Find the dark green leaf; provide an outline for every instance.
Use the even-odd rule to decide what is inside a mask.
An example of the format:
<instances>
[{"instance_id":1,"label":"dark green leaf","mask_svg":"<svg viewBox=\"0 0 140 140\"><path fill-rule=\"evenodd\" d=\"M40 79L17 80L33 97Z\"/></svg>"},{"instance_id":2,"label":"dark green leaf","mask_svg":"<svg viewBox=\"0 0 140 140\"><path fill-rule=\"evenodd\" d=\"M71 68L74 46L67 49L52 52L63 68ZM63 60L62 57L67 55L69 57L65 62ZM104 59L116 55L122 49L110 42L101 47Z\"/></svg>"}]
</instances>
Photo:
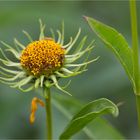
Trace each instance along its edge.
<instances>
[{"instance_id":1,"label":"dark green leaf","mask_svg":"<svg viewBox=\"0 0 140 140\"><path fill-rule=\"evenodd\" d=\"M94 19L89 17L85 17L87 21L91 28L102 41L113 51L123 66L130 79L134 86L133 71L133 66L132 55L132 51L124 37L118 32L113 28L106 25Z\"/></svg>"}]
</instances>

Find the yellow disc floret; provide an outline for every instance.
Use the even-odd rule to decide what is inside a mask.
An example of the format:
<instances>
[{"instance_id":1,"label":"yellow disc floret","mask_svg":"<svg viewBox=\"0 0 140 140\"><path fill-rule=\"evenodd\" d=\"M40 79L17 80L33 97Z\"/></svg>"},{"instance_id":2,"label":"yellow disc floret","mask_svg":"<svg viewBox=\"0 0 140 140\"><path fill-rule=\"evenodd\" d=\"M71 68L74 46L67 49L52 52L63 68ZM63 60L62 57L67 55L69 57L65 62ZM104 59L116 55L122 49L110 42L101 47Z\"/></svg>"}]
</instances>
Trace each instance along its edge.
<instances>
[{"instance_id":1,"label":"yellow disc floret","mask_svg":"<svg viewBox=\"0 0 140 140\"><path fill-rule=\"evenodd\" d=\"M28 45L22 52L20 59L21 66L29 73L35 76L39 76L44 74L44 75L48 76L54 72L55 71L62 67L64 60L64 55L65 51L61 46L61 45L55 42L51 39L43 39L45 40L35 41L33 42Z\"/></svg>"}]
</instances>

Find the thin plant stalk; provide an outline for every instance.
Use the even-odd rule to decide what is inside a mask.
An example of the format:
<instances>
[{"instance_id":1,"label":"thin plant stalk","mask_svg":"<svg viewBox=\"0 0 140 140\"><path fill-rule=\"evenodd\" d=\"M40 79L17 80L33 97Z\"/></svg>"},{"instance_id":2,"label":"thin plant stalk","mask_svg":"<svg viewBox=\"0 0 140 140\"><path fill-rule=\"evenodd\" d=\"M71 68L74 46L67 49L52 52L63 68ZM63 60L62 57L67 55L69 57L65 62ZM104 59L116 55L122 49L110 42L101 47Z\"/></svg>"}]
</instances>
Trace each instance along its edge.
<instances>
[{"instance_id":1,"label":"thin plant stalk","mask_svg":"<svg viewBox=\"0 0 140 140\"><path fill-rule=\"evenodd\" d=\"M51 96L50 89L49 88L45 88L44 91L46 96L45 101L46 105L45 103L46 113L46 119L47 133L47 140L52 140L52 118L51 103Z\"/></svg>"},{"instance_id":2,"label":"thin plant stalk","mask_svg":"<svg viewBox=\"0 0 140 140\"><path fill-rule=\"evenodd\" d=\"M132 38L132 43L133 57L134 73L134 77L135 85L134 90L136 91L134 91L136 96L136 100L137 110L138 117L139 129L140 127L140 91L139 76L139 56L138 41L138 36L137 21L137 17L136 4L136 0L130 0L130 6L131 22Z\"/></svg>"},{"instance_id":3,"label":"thin plant stalk","mask_svg":"<svg viewBox=\"0 0 140 140\"><path fill-rule=\"evenodd\" d=\"M136 95L136 99L137 111L138 121L139 125L138 123L139 126L139 130L140 128L140 96Z\"/></svg>"}]
</instances>

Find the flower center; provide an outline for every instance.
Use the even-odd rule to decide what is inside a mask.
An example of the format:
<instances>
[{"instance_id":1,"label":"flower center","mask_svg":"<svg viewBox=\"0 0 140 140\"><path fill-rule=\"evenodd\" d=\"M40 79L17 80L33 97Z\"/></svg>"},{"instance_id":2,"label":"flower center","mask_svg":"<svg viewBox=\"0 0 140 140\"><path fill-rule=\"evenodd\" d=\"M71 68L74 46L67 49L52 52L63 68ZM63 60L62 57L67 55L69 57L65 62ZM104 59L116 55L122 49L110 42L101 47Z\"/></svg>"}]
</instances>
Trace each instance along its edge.
<instances>
[{"instance_id":1,"label":"flower center","mask_svg":"<svg viewBox=\"0 0 140 140\"><path fill-rule=\"evenodd\" d=\"M61 46L60 44L54 42L54 40L50 39L43 39L45 40L35 41L33 42L28 45L22 52L20 59L21 66L28 72L31 74L35 75L33 76L38 76L43 75L43 74L48 76L54 72L55 71L62 67L64 60L64 55L65 51Z\"/></svg>"}]
</instances>

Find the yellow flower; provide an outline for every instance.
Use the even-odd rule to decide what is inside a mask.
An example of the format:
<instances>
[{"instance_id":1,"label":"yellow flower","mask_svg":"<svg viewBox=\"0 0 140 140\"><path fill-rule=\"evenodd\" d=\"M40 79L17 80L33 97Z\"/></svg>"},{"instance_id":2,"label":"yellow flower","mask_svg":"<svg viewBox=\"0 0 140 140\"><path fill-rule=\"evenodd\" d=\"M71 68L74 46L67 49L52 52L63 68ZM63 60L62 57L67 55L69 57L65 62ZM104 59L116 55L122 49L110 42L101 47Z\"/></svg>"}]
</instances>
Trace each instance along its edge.
<instances>
[{"instance_id":1,"label":"yellow flower","mask_svg":"<svg viewBox=\"0 0 140 140\"><path fill-rule=\"evenodd\" d=\"M70 38L70 42L64 45L64 24L62 24L62 31L57 30L58 37L56 38L55 34L53 30L51 30L52 36L47 38L44 34L45 25L42 24L41 19L40 21L40 32L39 39L37 40L33 40L31 36L25 31L22 32L26 35L30 42L28 45L24 45L21 43L16 39L14 40L16 48L14 48L2 41L1 42L6 48L4 53L2 49L0 49L0 50L4 58L0 58L1 63L0 68L1 70L0 75L0 80L1 82L9 85L14 88L18 88L23 91L26 92L40 87L42 88L44 87L49 88L52 86L54 86L64 92L70 95L67 91L65 91L63 87L62 87L58 84L58 80L61 78L66 78L77 75L85 71L86 71L87 64L88 64L97 60L98 58L90 60L89 62L88 58L89 54L93 48L93 42L92 42L84 49L83 49L86 41L86 37L83 37L83 38L78 45L73 48L76 48L71 55L70 53L72 48L75 44L77 41L81 31L81 29L80 28L78 32L74 39ZM79 64L75 63L80 58L87 53L87 56L83 62ZM6 55L5 52L10 52L15 58L13 62L10 58L7 57L10 55Z\"/></svg>"},{"instance_id":2,"label":"yellow flower","mask_svg":"<svg viewBox=\"0 0 140 140\"><path fill-rule=\"evenodd\" d=\"M42 39L44 40L36 41L35 41L29 44L22 52L20 59L21 66L26 70L29 75L31 74L37 77L41 76L42 75L46 75L44 76L48 77L52 74L57 70L61 68L64 62L64 59L65 51L61 46L60 44L54 42L56 41L48 39Z\"/></svg>"}]
</instances>

